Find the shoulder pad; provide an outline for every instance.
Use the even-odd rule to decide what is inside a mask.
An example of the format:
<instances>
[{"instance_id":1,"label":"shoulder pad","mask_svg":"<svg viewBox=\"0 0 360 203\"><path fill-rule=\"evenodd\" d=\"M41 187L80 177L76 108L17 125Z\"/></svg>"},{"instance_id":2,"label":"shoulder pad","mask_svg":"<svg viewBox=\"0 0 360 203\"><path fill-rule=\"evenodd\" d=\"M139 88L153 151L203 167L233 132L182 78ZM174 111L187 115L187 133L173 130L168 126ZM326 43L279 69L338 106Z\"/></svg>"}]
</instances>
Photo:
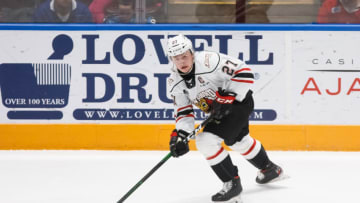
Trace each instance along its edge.
<instances>
[{"instance_id":1,"label":"shoulder pad","mask_svg":"<svg viewBox=\"0 0 360 203\"><path fill-rule=\"evenodd\" d=\"M221 53L219 54L221 62L219 63L224 63L229 60L232 61L232 62L237 64L239 68L240 67L243 66L245 63L241 60L237 58L233 57L229 55L221 54Z\"/></svg>"},{"instance_id":2,"label":"shoulder pad","mask_svg":"<svg viewBox=\"0 0 360 203\"><path fill-rule=\"evenodd\" d=\"M210 72L214 71L217 67L220 61L220 56L218 53L214 52L207 51L203 51L201 52L197 52L195 56L196 65L197 73L206 72Z\"/></svg>"}]
</instances>

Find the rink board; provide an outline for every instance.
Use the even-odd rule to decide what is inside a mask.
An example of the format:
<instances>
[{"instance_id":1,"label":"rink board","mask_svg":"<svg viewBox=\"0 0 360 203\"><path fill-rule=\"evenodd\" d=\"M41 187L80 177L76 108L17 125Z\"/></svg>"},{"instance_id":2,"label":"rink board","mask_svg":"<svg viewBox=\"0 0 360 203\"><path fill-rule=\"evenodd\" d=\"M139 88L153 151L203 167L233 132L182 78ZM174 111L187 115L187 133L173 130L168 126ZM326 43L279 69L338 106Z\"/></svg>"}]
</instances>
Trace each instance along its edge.
<instances>
[{"instance_id":1,"label":"rink board","mask_svg":"<svg viewBox=\"0 0 360 203\"><path fill-rule=\"evenodd\" d=\"M130 150L167 150L170 133L174 127L174 115L171 97L167 95L166 82L170 72L171 65L164 51L168 37L181 33L187 35L193 43L196 51L206 50L219 52L236 57L246 62L253 70L255 74L254 95L255 109L250 118L251 136L258 138L269 150L331 150L354 151L360 150L360 120L358 116L360 109L360 62L357 49L353 50L354 44L360 44L360 25L294 25L290 24L248 25L199 25L195 24L141 25L104 25L0 24L0 149L87 149ZM207 116L196 109L195 116L198 123Z\"/></svg>"},{"instance_id":2,"label":"rink board","mask_svg":"<svg viewBox=\"0 0 360 203\"><path fill-rule=\"evenodd\" d=\"M1 125L0 141L0 149L88 149L111 150L168 150L168 146L170 134L175 125L163 124L165 125L126 125L122 124L118 125L95 125L91 124L77 125L34 125ZM261 141L268 150L309 150L332 151L360 151L360 126L315 125L250 125L251 135ZM191 149L195 149L194 142L190 141Z\"/></svg>"}]
</instances>

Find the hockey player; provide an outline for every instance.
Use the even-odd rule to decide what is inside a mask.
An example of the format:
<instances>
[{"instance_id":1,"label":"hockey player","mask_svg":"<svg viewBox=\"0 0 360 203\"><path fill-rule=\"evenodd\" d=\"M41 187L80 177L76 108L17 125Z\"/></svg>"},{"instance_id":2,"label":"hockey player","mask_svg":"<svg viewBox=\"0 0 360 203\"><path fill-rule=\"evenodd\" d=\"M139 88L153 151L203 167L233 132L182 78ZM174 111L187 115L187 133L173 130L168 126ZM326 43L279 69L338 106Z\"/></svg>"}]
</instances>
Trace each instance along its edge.
<instances>
[{"instance_id":1,"label":"hockey player","mask_svg":"<svg viewBox=\"0 0 360 203\"><path fill-rule=\"evenodd\" d=\"M170 149L172 156L177 157L183 155L189 151L189 145L182 142L194 128L194 117L193 104L206 113L211 113L213 120L204 127L203 132L198 134L195 139L197 148L205 157L212 169L218 177L224 184L222 190L212 196L212 202L229 202L239 200L242 189L241 183L237 167L233 164L228 152L221 146L222 141L233 150L240 153L253 165L259 170L256 180L257 183L264 184L279 178L283 173L282 168L270 161L264 148L260 142L249 135L249 116L254 108L254 103L251 89L254 82L254 76L252 71L245 63L238 59L219 53L207 51L195 52L193 50L191 41L181 34L168 40L167 45L167 54L174 65L170 76L168 80L168 90L174 102L174 109L176 117L176 129L173 130L170 140Z\"/></svg>"}]
</instances>

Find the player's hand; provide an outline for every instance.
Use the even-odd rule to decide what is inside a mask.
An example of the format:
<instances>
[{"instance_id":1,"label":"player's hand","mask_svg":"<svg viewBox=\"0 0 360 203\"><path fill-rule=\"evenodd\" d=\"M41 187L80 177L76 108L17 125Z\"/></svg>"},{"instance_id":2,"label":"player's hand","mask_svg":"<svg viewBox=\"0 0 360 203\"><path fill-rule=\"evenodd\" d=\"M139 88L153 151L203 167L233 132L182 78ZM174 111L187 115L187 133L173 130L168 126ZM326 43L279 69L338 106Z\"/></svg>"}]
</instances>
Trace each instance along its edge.
<instances>
[{"instance_id":1,"label":"player's hand","mask_svg":"<svg viewBox=\"0 0 360 203\"><path fill-rule=\"evenodd\" d=\"M170 147L171 155L174 157L178 157L185 154L189 151L189 146L187 141L184 141L189 134L189 133L183 130L178 130L174 129L171 135L170 142Z\"/></svg>"},{"instance_id":2,"label":"player's hand","mask_svg":"<svg viewBox=\"0 0 360 203\"><path fill-rule=\"evenodd\" d=\"M216 97L214 101L213 102L213 107L211 111L212 115L215 120L220 120L224 118L226 116L230 114L232 109L232 105L235 100L236 93L230 92L226 92L226 91L219 88L219 89L216 93Z\"/></svg>"}]
</instances>

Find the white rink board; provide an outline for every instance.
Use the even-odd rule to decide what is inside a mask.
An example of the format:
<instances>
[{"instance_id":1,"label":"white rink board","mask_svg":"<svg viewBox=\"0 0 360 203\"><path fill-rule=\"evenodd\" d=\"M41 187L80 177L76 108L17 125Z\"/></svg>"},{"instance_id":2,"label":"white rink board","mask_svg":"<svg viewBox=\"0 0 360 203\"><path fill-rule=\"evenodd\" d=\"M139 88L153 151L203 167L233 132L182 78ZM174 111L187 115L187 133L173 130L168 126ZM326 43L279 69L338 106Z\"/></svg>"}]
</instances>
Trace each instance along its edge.
<instances>
[{"instance_id":1,"label":"white rink board","mask_svg":"<svg viewBox=\"0 0 360 203\"><path fill-rule=\"evenodd\" d=\"M71 79L67 105L53 106L51 102L44 106L31 106L5 106L3 93L0 108L0 123L116 123L173 123L172 114L164 113L164 109L172 109L172 105L165 96L164 74L169 73L171 66L163 52L167 36L181 33L194 37L195 49L201 49L224 52L236 57L243 52L243 58L256 73L255 92L255 109L272 111L276 113L276 119L261 119L261 111L256 120L250 122L257 124L317 124L356 125L360 124L358 117L360 90L360 80L358 76L360 69L360 60L352 47L360 43L359 33L354 31L241 31L166 31L122 31L12 31L0 31L0 64L42 63L47 64L67 64L71 66ZM9 111L25 111L56 111L62 115L60 119L9 119ZM73 44L72 50L61 59L48 59L53 53L53 40L60 35L66 35ZM79 119L78 109L101 109L112 118L106 110L113 109L124 111L121 117L114 119L89 118L82 112L84 119ZM108 84L102 77L95 77L93 90L91 86L90 78L98 74L107 78ZM142 84L139 92L135 89L129 90L125 86L135 86ZM4 82L0 80L0 90L4 89ZM99 101L107 93L109 94L105 101ZM40 104L44 100L43 95L38 97ZM18 102L23 100L7 100L7 102ZM114 88L109 87L110 82L114 84ZM92 100L89 95L93 94Z\"/></svg>"}]
</instances>

